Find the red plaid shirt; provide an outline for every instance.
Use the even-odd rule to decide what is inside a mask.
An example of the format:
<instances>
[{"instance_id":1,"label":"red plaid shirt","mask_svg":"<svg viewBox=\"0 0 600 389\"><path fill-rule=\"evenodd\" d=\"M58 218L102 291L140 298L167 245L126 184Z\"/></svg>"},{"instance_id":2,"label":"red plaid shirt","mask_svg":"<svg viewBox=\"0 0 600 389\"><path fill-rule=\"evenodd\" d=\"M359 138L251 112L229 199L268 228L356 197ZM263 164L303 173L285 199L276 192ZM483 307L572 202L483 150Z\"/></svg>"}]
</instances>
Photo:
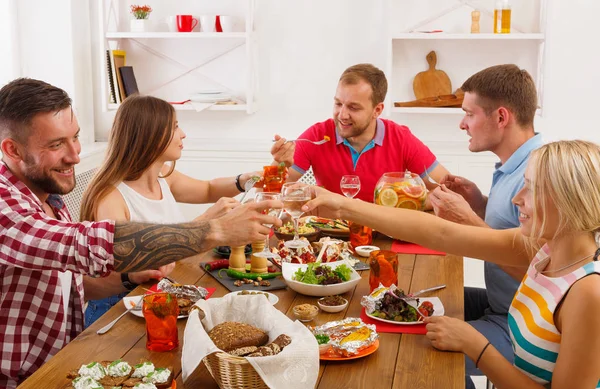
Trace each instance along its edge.
<instances>
[{"instance_id":1,"label":"red plaid shirt","mask_svg":"<svg viewBox=\"0 0 600 389\"><path fill-rule=\"evenodd\" d=\"M72 223L70 215L61 198L56 195L50 195L47 201L59 219L54 219L46 214L39 199L0 162L0 350L2 357L0 368L0 388L13 388L34 372L45 362L82 331L84 294L81 274L104 277L113 269L113 245L114 223L109 221ZM59 271L73 271L68 309L64 311Z\"/></svg>"}]
</instances>

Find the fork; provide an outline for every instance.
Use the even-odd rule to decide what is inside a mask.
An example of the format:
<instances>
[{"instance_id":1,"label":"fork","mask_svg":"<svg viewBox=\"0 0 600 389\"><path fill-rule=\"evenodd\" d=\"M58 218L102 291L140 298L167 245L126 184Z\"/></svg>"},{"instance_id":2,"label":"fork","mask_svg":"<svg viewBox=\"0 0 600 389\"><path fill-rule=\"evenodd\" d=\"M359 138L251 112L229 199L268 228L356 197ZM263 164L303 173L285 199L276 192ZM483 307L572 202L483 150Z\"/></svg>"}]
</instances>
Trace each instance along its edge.
<instances>
[{"instance_id":1,"label":"fork","mask_svg":"<svg viewBox=\"0 0 600 389\"><path fill-rule=\"evenodd\" d=\"M100 335L105 333L111 329L120 319L132 310L137 310L141 309L142 304L144 296L140 296L140 299L137 304L129 308L114 320L108 324L97 331L97 334Z\"/></svg>"},{"instance_id":2,"label":"fork","mask_svg":"<svg viewBox=\"0 0 600 389\"><path fill-rule=\"evenodd\" d=\"M286 141L289 142L306 141L312 143L315 145L321 145L330 141L330 139L325 139L327 138L317 141L311 141L313 140L298 138L300 139L290 140ZM277 140L273 140L274 143Z\"/></svg>"},{"instance_id":3,"label":"fork","mask_svg":"<svg viewBox=\"0 0 600 389\"><path fill-rule=\"evenodd\" d=\"M260 179L260 177L258 176L253 176L249 179L248 179L244 185L244 194L239 202L243 204L244 200L248 194L249 192Z\"/></svg>"}]
</instances>

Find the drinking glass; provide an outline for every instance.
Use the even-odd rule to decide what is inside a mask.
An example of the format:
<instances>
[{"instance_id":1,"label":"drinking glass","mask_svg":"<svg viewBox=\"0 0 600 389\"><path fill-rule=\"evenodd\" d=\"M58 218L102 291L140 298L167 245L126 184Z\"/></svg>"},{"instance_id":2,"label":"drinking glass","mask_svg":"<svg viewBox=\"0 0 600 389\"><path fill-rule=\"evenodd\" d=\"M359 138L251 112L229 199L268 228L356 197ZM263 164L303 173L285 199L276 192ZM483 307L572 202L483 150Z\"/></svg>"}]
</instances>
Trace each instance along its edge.
<instances>
[{"instance_id":1,"label":"drinking glass","mask_svg":"<svg viewBox=\"0 0 600 389\"><path fill-rule=\"evenodd\" d=\"M281 193L267 192L258 192L255 196L255 201L258 202L268 200L277 200L281 201L282 196ZM278 260L280 257L277 253L272 253L269 249L269 237L268 235L265 241L265 245L263 251L257 253L253 253L253 255L261 258L274 259ZM263 211L263 213L278 218L280 217L283 210L280 208L268 208ZM265 226L271 228L273 224L265 224Z\"/></svg>"},{"instance_id":2,"label":"drinking glass","mask_svg":"<svg viewBox=\"0 0 600 389\"><path fill-rule=\"evenodd\" d=\"M344 175L340 182L340 187L342 192L345 196L349 198L353 198L359 193L361 186L360 180L359 176L353 175Z\"/></svg>"},{"instance_id":3,"label":"drinking glass","mask_svg":"<svg viewBox=\"0 0 600 389\"><path fill-rule=\"evenodd\" d=\"M285 176L287 172L287 168L284 166L274 165L276 166L263 166L263 177L264 181L263 184L263 188L265 192L281 192L282 185L285 183Z\"/></svg>"},{"instance_id":4,"label":"drinking glass","mask_svg":"<svg viewBox=\"0 0 600 389\"><path fill-rule=\"evenodd\" d=\"M378 250L370 252L370 262L369 260L370 270L369 283L371 292L381 284L387 287L391 286L391 284L398 285L398 262L397 255L395 252L387 250Z\"/></svg>"},{"instance_id":5,"label":"drinking glass","mask_svg":"<svg viewBox=\"0 0 600 389\"><path fill-rule=\"evenodd\" d=\"M282 197L285 211L292 217L294 224L294 239L290 241L285 242L285 246L289 248L300 248L308 246L308 242L299 239L298 230L298 220L302 215L304 213L301 208L311 199L311 190L309 185L298 182L294 182L292 183L287 183L282 186Z\"/></svg>"},{"instance_id":6,"label":"drinking glass","mask_svg":"<svg viewBox=\"0 0 600 389\"><path fill-rule=\"evenodd\" d=\"M178 347L178 337L177 318L179 313L179 309L176 296L172 294L162 292L145 295L143 299L143 315L146 321L147 340L146 347L148 350L161 352L171 350Z\"/></svg>"}]
</instances>

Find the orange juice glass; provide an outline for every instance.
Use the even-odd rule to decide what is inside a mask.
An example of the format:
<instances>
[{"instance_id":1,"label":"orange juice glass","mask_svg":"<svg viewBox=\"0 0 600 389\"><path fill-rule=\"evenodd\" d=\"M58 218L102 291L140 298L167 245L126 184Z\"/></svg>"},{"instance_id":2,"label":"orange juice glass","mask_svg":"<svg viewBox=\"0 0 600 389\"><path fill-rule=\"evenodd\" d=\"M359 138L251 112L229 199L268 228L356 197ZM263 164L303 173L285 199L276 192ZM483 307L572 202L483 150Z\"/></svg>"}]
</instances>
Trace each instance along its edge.
<instances>
[{"instance_id":1,"label":"orange juice glass","mask_svg":"<svg viewBox=\"0 0 600 389\"><path fill-rule=\"evenodd\" d=\"M398 262L397 255L395 252L387 250L378 250L370 253L369 266L370 264L370 274L369 279L370 291L372 291L379 286L380 283L387 287L391 286L393 284L398 285Z\"/></svg>"},{"instance_id":2,"label":"orange juice glass","mask_svg":"<svg viewBox=\"0 0 600 389\"><path fill-rule=\"evenodd\" d=\"M364 226L350 221L348 222L350 231L349 238L350 242L353 249L359 246L366 245L371 245L373 240L373 232L370 227Z\"/></svg>"},{"instance_id":3,"label":"orange juice glass","mask_svg":"<svg viewBox=\"0 0 600 389\"><path fill-rule=\"evenodd\" d=\"M147 340L146 347L148 350L161 352L172 350L178 346L178 336L177 319L179 312L176 296L168 293L153 293L145 296L143 304L143 312L146 322Z\"/></svg>"},{"instance_id":4,"label":"orange juice glass","mask_svg":"<svg viewBox=\"0 0 600 389\"><path fill-rule=\"evenodd\" d=\"M263 166L263 177L264 179L263 188L265 192L281 192L282 185L285 183L285 176L288 169L284 166L274 165L276 166Z\"/></svg>"}]
</instances>

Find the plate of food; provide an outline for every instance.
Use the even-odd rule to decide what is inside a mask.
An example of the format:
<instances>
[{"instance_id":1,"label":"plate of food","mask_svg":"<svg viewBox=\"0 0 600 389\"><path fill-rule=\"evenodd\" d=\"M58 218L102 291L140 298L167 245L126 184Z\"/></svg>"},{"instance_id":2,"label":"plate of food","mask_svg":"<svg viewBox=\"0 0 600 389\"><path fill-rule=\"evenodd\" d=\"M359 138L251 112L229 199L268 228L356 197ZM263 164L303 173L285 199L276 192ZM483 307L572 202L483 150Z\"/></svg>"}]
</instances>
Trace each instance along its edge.
<instances>
[{"instance_id":1,"label":"plate of food","mask_svg":"<svg viewBox=\"0 0 600 389\"><path fill-rule=\"evenodd\" d=\"M273 305L277 304L279 300L278 296L272 293L261 291L241 290L243 291L238 291L230 292L223 297L231 295L238 296L265 295L269 302Z\"/></svg>"},{"instance_id":2,"label":"plate of food","mask_svg":"<svg viewBox=\"0 0 600 389\"><path fill-rule=\"evenodd\" d=\"M166 292L174 294L177 298L180 312L179 318L184 318L188 317L189 311L198 299L206 299L209 294L208 290L202 287L194 285L183 285L174 283L167 278L163 278L159 283L148 290L147 294L159 292ZM139 295L137 296L125 296L122 301L127 309L132 308L129 312L139 317L143 317L142 304L138 304L143 296Z\"/></svg>"},{"instance_id":3,"label":"plate of food","mask_svg":"<svg viewBox=\"0 0 600 389\"><path fill-rule=\"evenodd\" d=\"M309 216L299 219L309 225L315 226L320 229L322 235L326 236L337 237L349 237L349 233L350 233L347 221L340 219L332 219L324 218L313 216Z\"/></svg>"},{"instance_id":4,"label":"plate of food","mask_svg":"<svg viewBox=\"0 0 600 389\"><path fill-rule=\"evenodd\" d=\"M298 236L306 238L310 242L314 242L319 238L320 232L319 228L310 224L301 222L298 226ZM274 234L276 235L278 239L285 241L292 240L295 235L294 227L292 222L289 222L274 230Z\"/></svg>"},{"instance_id":5,"label":"plate of food","mask_svg":"<svg viewBox=\"0 0 600 389\"><path fill-rule=\"evenodd\" d=\"M373 353L380 347L375 325L364 323L360 318L347 318L337 321L332 321L313 328L309 327L313 333L319 346L320 359L334 361L350 360L364 357Z\"/></svg>"},{"instance_id":6,"label":"plate of food","mask_svg":"<svg viewBox=\"0 0 600 389\"><path fill-rule=\"evenodd\" d=\"M140 386L143 387L162 389L176 389L176 383L172 366L166 367L156 367L151 361L143 361L136 365L131 365L127 362L120 359L113 361L93 362L81 365L80 369L75 369L67 373L67 378L73 381L71 386L81 388L101 388L124 387L131 388Z\"/></svg>"},{"instance_id":7,"label":"plate of food","mask_svg":"<svg viewBox=\"0 0 600 389\"><path fill-rule=\"evenodd\" d=\"M361 305L365 306L365 313L371 319L392 324L403 325L412 325L423 324L423 317L434 316L444 316L444 307L441 301L438 297L410 297L404 294L402 290L393 285L389 288L385 287L376 288L369 296L364 296L361 301Z\"/></svg>"},{"instance_id":8,"label":"plate of food","mask_svg":"<svg viewBox=\"0 0 600 389\"><path fill-rule=\"evenodd\" d=\"M342 294L351 290L357 285L361 278L349 262L345 260L327 263L316 262L305 264L283 263L282 271L283 277L288 287L297 292L305 295L321 297Z\"/></svg>"},{"instance_id":9,"label":"plate of food","mask_svg":"<svg viewBox=\"0 0 600 389\"><path fill-rule=\"evenodd\" d=\"M222 257L226 258L230 258L229 257L231 253L231 247L229 246L219 246L215 248L212 251ZM247 244L244 251L246 255L250 255L252 251L252 249L251 244Z\"/></svg>"}]
</instances>

